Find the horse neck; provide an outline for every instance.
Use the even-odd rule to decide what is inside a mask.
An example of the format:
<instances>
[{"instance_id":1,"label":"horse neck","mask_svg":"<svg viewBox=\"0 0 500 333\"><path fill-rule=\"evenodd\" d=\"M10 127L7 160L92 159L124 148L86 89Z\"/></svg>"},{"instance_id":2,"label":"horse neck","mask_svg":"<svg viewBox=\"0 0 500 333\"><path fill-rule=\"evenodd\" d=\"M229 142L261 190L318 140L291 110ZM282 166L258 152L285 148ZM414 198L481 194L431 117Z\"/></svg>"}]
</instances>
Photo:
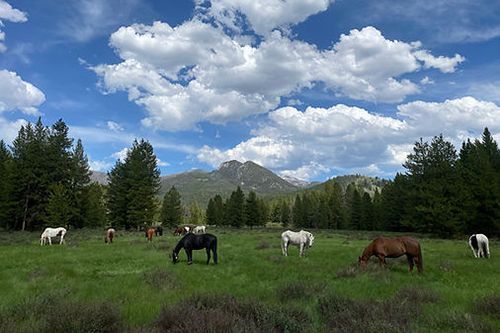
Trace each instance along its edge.
<instances>
[{"instance_id":1,"label":"horse neck","mask_svg":"<svg viewBox=\"0 0 500 333\"><path fill-rule=\"evenodd\" d=\"M173 251L174 251L175 254L178 254L179 252L184 246L182 241L180 241L175 247Z\"/></svg>"},{"instance_id":2,"label":"horse neck","mask_svg":"<svg viewBox=\"0 0 500 333\"><path fill-rule=\"evenodd\" d=\"M362 258L366 258L366 259L370 258L373 254L373 244L371 244L365 248L362 254Z\"/></svg>"}]
</instances>

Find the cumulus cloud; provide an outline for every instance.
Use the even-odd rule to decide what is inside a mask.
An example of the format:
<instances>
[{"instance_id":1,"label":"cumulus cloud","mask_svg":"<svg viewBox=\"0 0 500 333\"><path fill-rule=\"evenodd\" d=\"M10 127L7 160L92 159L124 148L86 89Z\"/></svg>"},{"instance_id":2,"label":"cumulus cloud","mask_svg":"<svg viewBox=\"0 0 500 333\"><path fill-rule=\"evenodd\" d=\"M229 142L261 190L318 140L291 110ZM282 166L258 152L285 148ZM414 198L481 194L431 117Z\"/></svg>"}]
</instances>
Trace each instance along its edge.
<instances>
[{"instance_id":1,"label":"cumulus cloud","mask_svg":"<svg viewBox=\"0 0 500 333\"><path fill-rule=\"evenodd\" d=\"M0 140L4 140L6 143L10 143L14 140L18 133L21 126L26 126L28 123L28 121L24 119L18 119L14 121L10 121L0 116Z\"/></svg>"},{"instance_id":2,"label":"cumulus cloud","mask_svg":"<svg viewBox=\"0 0 500 333\"><path fill-rule=\"evenodd\" d=\"M314 45L287 37L275 30L257 45L241 44L222 30L209 24L194 19L175 27L158 21L150 25L137 24L121 28L110 37L110 44L124 61L117 64L103 64L89 67L100 77L100 85L104 93L126 91L130 100L145 108L148 114L141 123L148 127L171 131L195 129L198 123L205 121L220 124L273 110L280 104L281 98L314 86L318 82L322 82L331 92L355 99L377 102L401 102L406 96L420 92L417 84L400 76L429 67L435 67L444 72L452 72L463 58L434 57L417 42L411 43L387 39L375 27L366 27L360 30L355 29L344 35L330 49L320 50Z\"/></svg>"},{"instance_id":3,"label":"cumulus cloud","mask_svg":"<svg viewBox=\"0 0 500 333\"><path fill-rule=\"evenodd\" d=\"M251 29L256 33L260 35L267 35L273 30L277 28L286 29L293 25L304 21L310 16L326 10L334 0L195 0L198 10L202 12L209 17L214 18L220 23L227 27L237 31L243 31L247 28Z\"/></svg>"},{"instance_id":4,"label":"cumulus cloud","mask_svg":"<svg viewBox=\"0 0 500 333\"><path fill-rule=\"evenodd\" d=\"M10 4L3 0L0 0L0 27L4 25L2 20L18 23L27 22L27 14L17 9L13 8ZM3 43L5 39L5 33L0 29L0 53L5 52L7 48Z\"/></svg>"},{"instance_id":5,"label":"cumulus cloud","mask_svg":"<svg viewBox=\"0 0 500 333\"><path fill-rule=\"evenodd\" d=\"M35 115L39 113L37 107L45 101L45 94L36 87L30 83L23 81L21 77L14 72L4 70L0 70L0 112L19 110L26 114Z\"/></svg>"},{"instance_id":6,"label":"cumulus cloud","mask_svg":"<svg viewBox=\"0 0 500 333\"><path fill-rule=\"evenodd\" d=\"M398 112L394 117L380 115L360 108L343 105L336 105L329 108L307 108L304 113L292 107L284 107L270 113L266 124L255 130L252 138L226 150L204 146L197 155L198 160L216 166L225 160L236 159L241 161L252 160L283 174L301 179L309 179L332 169L340 170L344 173L355 172L381 176L387 176L400 169L415 141L422 137L427 140L441 133L458 147L464 139L480 136L485 126L495 135L500 135L500 107L494 103L481 101L471 97L465 97L438 103L417 101L397 106Z\"/></svg>"}]
</instances>

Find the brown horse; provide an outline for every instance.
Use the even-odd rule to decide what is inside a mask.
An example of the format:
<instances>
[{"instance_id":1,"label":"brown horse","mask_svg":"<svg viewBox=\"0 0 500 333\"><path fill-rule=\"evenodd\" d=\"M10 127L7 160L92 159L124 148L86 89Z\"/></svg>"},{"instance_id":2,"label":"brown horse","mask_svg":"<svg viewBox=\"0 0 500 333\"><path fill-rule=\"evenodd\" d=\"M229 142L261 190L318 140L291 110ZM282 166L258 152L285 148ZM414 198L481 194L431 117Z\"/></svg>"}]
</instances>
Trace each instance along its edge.
<instances>
[{"instance_id":1,"label":"brown horse","mask_svg":"<svg viewBox=\"0 0 500 333\"><path fill-rule=\"evenodd\" d=\"M362 268L366 267L367 262L371 256L378 256L380 266L387 265L385 258L396 258L406 254L409 266L409 271L412 272L415 263L419 273L423 273L423 264L421 248L419 242L415 239L408 237L389 238L379 237L372 241L364 250L362 256L359 257L359 264Z\"/></svg>"},{"instance_id":2,"label":"brown horse","mask_svg":"<svg viewBox=\"0 0 500 333\"><path fill-rule=\"evenodd\" d=\"M155 228L148 228L146 232L146 236L148 241L151 242L152 242L152 240L156 230Z\"/></svg>"},{"instance_id":3,"label":"brown horse","mask_svg":"<svg viewBox=\"0 0 500 333\"><path fill-rule=\"evenodd\" d=\"M109 244L113 242L113 239L115 235L115 231L116 232L114 228L108 228L106 232L105 240L106 241L104 242Z\"/></svg>"}]
</instances>

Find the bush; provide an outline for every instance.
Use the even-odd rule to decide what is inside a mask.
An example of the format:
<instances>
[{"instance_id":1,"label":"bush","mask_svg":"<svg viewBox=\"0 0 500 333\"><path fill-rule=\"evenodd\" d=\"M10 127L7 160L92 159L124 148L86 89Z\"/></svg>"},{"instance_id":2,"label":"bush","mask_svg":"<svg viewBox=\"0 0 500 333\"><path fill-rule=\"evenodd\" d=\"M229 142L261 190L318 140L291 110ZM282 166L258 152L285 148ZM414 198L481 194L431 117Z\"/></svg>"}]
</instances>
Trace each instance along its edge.
<instances>
[{"instance_id":1,"label":"bush","mask_svg":"<svg viewBox=\"0 0 500 333\"><path fill-rule=\"evenodd\" d=\"M164 289L175 289L180 287L180 283L175 274L162 268L156 268L156 269L143 273L143 277L146 283L155 288Z\"/></svg>"},{"instance_id":2,"label":"bush","mask_svg":"<svg viewBox=\"0 0 500 333\"><path fill-rule=\"evenodd\" d=\"M324 288L318 285L311 285L310 283L298 282L291 282L281 287L277 288L277 298L282 302L293 300L300 300L309 299L314 297L318 295Z\"/></svg>"},{"instance_id":3,"label":"bush","mask_svg":"<svg viewBox=\"0 0 500 333\"><path fill-rule=\"evenodd\" d=\"M202 296L196 296L180 303L163 309L155 324L155 332L189 332L193 333L212 332L226 332L230 333L245 332L300 332L309 331L311 320L305 312L299 310L275 308L256 301L238 301L234 297L226 295L206 295Z\"/></svg>"},{"instance_id":4,"label":"bush","mask_svg":"<svg viewBox=\"0 0 500 333\"><path fill-rule=\"evenodd\" d=\"M491 296L487 296L480 299L474 303L474 312L478 314L483 314L492 316L498 319L500 319L500 296L496 295L489 295Z\"/></svg>"}]
</instances>

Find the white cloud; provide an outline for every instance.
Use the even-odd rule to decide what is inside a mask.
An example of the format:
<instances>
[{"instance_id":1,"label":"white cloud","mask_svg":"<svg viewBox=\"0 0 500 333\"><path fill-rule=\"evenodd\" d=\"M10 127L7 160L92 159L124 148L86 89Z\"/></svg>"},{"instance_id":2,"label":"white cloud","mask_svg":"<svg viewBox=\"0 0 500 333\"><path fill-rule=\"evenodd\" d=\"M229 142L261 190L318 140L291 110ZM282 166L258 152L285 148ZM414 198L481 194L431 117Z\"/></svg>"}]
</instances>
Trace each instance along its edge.
<instances>
[{"instance_id":1,"label":"white cloud","mask_svg":"<svg viewBox=\"0 0 500 333\"><path fill-rule=\"evenodd\" d=\"M4 25L2 20L18 23L27 22L27 17L26 13L14 8L8 3L3 0L0 0L0 27ZM7 48L3 43L5 40L5 33L0 29L0 53L5 52Z\"/></svg>"},{"instance_id":2,"label":"white cloud","mask_svg":"<svg viewBox=\"0 0 500 333\"><path fill-rule=\"evenodd\" d=\"M171 166L170 165L170 163L163 161L158 158L157 159L157 165L161 167Z\"/></svg>"},{"instance_id":3,"label":"white cloud","mask_svg":"<svg viewBox=\"0 0 500 333\"><path fill-rule=\"evenodd\" d=\"M3 0L0 0L0 23L2 21L1 20L5 20L13 22L25 22L27 21L27 17L26 13L12 7L10 4Z\"/></svg>"},{"instance_id":4,"label":"white cloud","mask_svg":"<svg viewBox=\"0 0 500 333\"><path fill-rule=\"evenodd\" d=\"M287 29L291 26L304 21L310 16L326 10L334 0L196 0L199 10L210 5L205 14L214 18L220 23L227 27L237 31L241 31L245 29L245 23L259 35L267 35L274 29L278 28Z\"/></svg>"},{"instance_id":5,"label":"white cloud","mask_svg":"<svg viewBox=\"0 0 500 333\"><path fill-rule=\"evenodd\" d=\"M45 101L45 94L36 87L30 83L24 81L14 72L4 70L0 70L0 112L19 110L26 114L33 115L39 114L37 107Z\"/></svg>"},{"instance_id":6,"label":"white cloud","mask_svg":"<svg viewBox=\"0 0 500 333\"><path fill-rule=\"evenodd\" d=\"M2 117L0 117L0 140L4 140L6 143L10 143L17 137L20 127L28 124L28 121L24 119L18 119L14 121L10 121Z\"/></svg>"},{"instance_id":7,"label":"white cloud","mask_svg":"<svg viewBox=\"0 0 500 333\"><path fill-rule=\"evenodd\" d=\"M120 125L117 123L113 121L107 121L107 125L108 129L114 132L120 132L124 131L124 128Z\"/></svg>"},{"instance_id":8,"label":"white cloud","mask_svg":"<svg viewBox=\"0 0 500 333\"><path fill-rule=\"evenodd\" d=\"M129 148L124 148L112 154L111 157L115 158L121 161L122 162L124 162L126 157L129 150Z\"/></svg>"},{"instance_id":9,"label":"white cloud","mask_svg":"<svg viewBox=\"0 0 500 333\"><path fill-rule=\"evenodd\" d=\"M281 98L314 86L318 82L323 82L331 92L352 98L376 102L400 102L408 95L419 92L418 85L400 76L420 70L426 66L438 67L445 72L451 72L460 61L444 57L433 58L420 44L388 40L377 29L370 27L351 31L329 49L320 51L313 45L284 36L278 31L274 31L256 46L239 43L221 30L195 19L172 28L168 23L156 22L151 25L134 25L121 28L110 37L110 44L124 61L110 66L105 64L89 67L100 77L100 86L106 94L126 90L130 100L145 108L148 114L141 123L147 127L171 131L190 130L203 121L220 124L273 110L279 105ZM418 52L425 52L424 61L417 57Z\"/></svg>"},{"instance_id":10,"label":"white cloud","mask_svg":"<svg viewBox=\"0 0 500 333\"><path fill-rule=\"evenodd\" d=\"M425 50L419 50L414 52L415 58L423 62L424 62L424 68L435 68L439 70L444 73L451 73L455 71L458 64L466 60L464 57L458 54L455 54L454 57L450 58L442 56L436 57L432 56L429 51Z\"/></svg>"},{"instance_id":11,"label":"white cloud","mask_svg":"<svg viewBox=\"0 0 500 333\"><path fill-rule=\"evenodd\" d=\"M89 164L90 170L95 171L105 172L109 170L113 167L113 163L107 161L95 160L90 159L89 162Z\"/></svg>"},{"instance_id":12,"label":"white cloud","mask_svg":"<svg viewBox=\"0 0 500 333\"><path fill-rule=\"evenodd\" d=\"M435 83L432 79L427 76L425 76L425 77L421 79L420 83L423 85L433 84Z\"/></svg>"},{"instance_id":13,"label":"white cloud","mask_svg":"<svg viewBox=\"0 0 500 333\"><path fill-rule=\"evenodd\" d=\"M360 108L343 105L336 105L329 108L307 108L305 112L301 112L292 107L284 107L270 113L266 124L253 131L253 137L227 150L222 150L206 146L201 149L197 156L198 160L216 166L224 161L235 159L242 161L253 160L282 174L302 179L308 179L332 170L340 170L344 173L362 172L370 175L387 176L400 169L415 141L422 137L427 140L441 133L458 147L463 140L480 136L484 127L488 127L494 136L500 135L500 107L494 103L476 100L470 96L438 103L433 103L418 101L398 106L397 117L379 115Z\"/></svg>"}]
</instances>

